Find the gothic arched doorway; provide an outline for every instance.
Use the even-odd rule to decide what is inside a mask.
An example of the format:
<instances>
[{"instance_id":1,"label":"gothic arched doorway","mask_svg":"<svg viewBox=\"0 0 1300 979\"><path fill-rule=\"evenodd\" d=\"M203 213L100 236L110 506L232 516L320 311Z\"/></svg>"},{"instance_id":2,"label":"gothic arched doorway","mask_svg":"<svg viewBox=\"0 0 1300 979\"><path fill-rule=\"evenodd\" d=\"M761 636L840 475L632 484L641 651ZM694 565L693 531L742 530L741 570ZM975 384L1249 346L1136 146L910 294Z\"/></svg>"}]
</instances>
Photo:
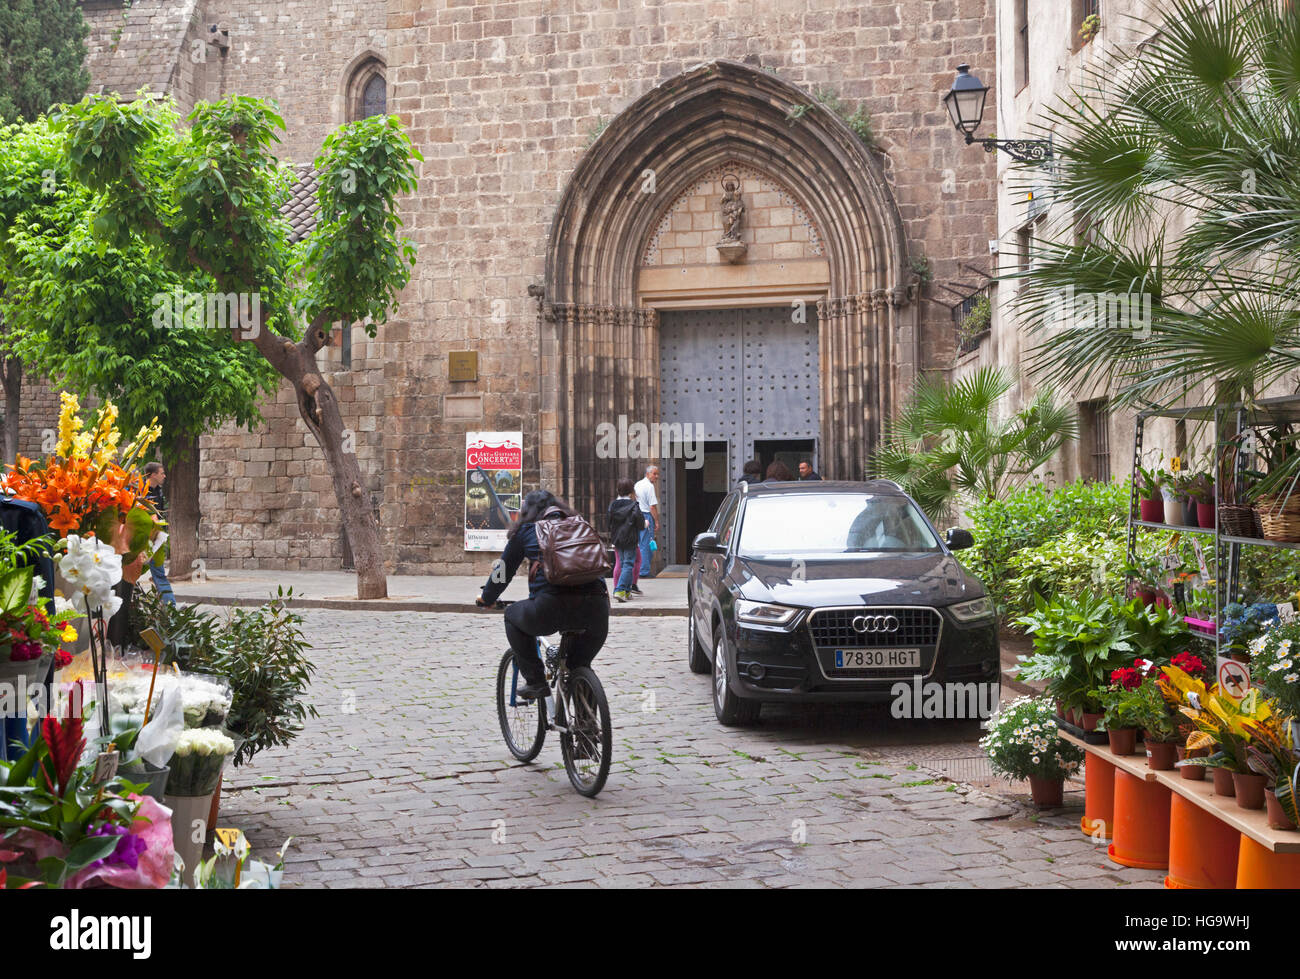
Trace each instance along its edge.
<instances>
[{"instance_id":1,"label":"gothic arched doorway","mask_svg":"<svg viewBox=\"0 0 1300 979\"><path fill-rule=\"evenodd\" d=\"M768 72L730 61L715 61L663 83L626 109L598 137L569 180L552 224L541 308L543 427L558 430L559 445L541 457L543 482L557 486L586 514L602 513L617 478L638 467L627 458L598 451L602 427L618 423L619 416L653 425L661 421L660 310L789 306L802 297L816 313L806 318L816 324L818 457L825 477L862 479L866 460L899 396L910 384L917 365L916 280L910 269L901 219L879 160L841 120L800 89ZM781 186L815 231L819 255L732 263L725 248L712 263L667 262L647 273L645 258L674 203L727 167ZM692 265L715 265L709 282L679 288L673 277L689 278ZM797 275L778 266L805 261Z\"/></svg>"}]
</instances>

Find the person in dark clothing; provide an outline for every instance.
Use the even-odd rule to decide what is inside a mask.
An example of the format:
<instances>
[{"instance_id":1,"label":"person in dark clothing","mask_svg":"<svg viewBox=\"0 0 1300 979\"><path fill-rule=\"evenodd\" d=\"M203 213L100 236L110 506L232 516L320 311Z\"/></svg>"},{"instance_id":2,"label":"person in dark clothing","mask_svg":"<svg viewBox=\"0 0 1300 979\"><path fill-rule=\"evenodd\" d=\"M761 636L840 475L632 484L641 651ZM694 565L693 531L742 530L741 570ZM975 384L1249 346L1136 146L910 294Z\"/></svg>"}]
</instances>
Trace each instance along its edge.
<instances>
[{"instance_id":1,"label":"person in dark clothing","mask_svg":"<svg viewBox=\"0 0 1300 979\"><path fill-rule=\"evenodd\" d=\"M800 461L798 465L800 481L821 481L822 477L814 470L810 462L806 461Z\"/></svg>"},{"instance_id":2,"label":"person in dark clothing","mask_svg":"<svg viewBox=\"0 0 1300 979\"><path fill-rule=\"evenodd\" d=\"M765 482L794 481L794 476L785 464L779 461L775 461L767 467Z\"/></svg>"},{"instance_id":3,"label":"person in dark clothing","mask_svg":"<svg viewBox=\"0 0 1300 979\"><path fill-rule=\"evenodd\" d=\"M161 462L151 461L143 469L147 487L146 497L157 510L159 519L167 521L167 501L163 491L163 484L166 478L166 471ZM155 588L165 603L176 606L175 597L163 564L149 564L149 569Z\"/></svg>"},{"instance_id":4,"label":"person in dark clothing","mask_svg":"<svg viewBox=\"0 0 1300 979\"><path fill-rule=\"evenodd\" d=\"M645 521L635 496L633 480L626 477L619 480L617 487L618 496L610 505L607 516L611 542L616 552L614 599L625 603L630 597L630 589L639 557L637 545L640 533L645 527Z\"/></svg>"},{"instance_id":5,"label":"person in dark clothing","mask_svg":"<svg viewBox=\"0 0 1300 979\"><path fill-rule=\"evenodd\" d=\"M741 479L737 485L746 483L755 484L762 482L762 467L758 460L750 460L744 465Z\"/></svg>"},{"instance_id":6,"label":"person in dark clothing","mask_svg":"<svg viewBox=\"0 0 1300 979\"><path fill-rule=\"evenodd\" d=\"M547 490L534 490L525 497L516 522L508 532L507 544L475 603L484 608L496 602L525 558L529 560L529 599L511 602L505 612L505 630L518 667L526 682L515 694L525 699L550 696L551 691L536 646L536 637L583 628L585 633L575 637L567 661L570 668L589 667L608 635L609 598L603 578L570 588L551 585L543 574L535 524L540 519L554 519L575 515L573 511Z\"/></svg>"}]
</instances>

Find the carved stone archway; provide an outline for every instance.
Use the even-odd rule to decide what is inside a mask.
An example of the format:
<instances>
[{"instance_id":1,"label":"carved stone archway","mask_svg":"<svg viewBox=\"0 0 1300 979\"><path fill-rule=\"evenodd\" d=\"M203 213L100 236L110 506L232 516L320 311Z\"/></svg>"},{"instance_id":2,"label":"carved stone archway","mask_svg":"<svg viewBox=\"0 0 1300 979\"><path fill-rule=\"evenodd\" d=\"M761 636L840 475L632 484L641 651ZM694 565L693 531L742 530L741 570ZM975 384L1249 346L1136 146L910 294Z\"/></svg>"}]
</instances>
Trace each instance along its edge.
<instances>
[{"instance_id":1,"label":"carved stone archway","mask_svg":"<svg viewBox=\"0 0 1300 979\"><path fill-rule=\"evenodd\" d=\"M799 88L770 73L727 60L697 66L655 88L614 119L579 162L560 200L548 241L544 293L540 298L543 431L558 431L558 445L542 447L542 480L561 489L581 512L600 513L625 462L596 458L597 424L620 415L651 421L659 419L657 318L654 310L637 305L637 272L643 249L666 205L708 170L732 160L772 175L793 193L819 228L829 265L828 297L819 303L823 474L829 478L860 479L883 424L914 377L918 360L915 298L917 283L909 264L902 221L879 160L840 119Z\"/></svg>"}]
</instances>

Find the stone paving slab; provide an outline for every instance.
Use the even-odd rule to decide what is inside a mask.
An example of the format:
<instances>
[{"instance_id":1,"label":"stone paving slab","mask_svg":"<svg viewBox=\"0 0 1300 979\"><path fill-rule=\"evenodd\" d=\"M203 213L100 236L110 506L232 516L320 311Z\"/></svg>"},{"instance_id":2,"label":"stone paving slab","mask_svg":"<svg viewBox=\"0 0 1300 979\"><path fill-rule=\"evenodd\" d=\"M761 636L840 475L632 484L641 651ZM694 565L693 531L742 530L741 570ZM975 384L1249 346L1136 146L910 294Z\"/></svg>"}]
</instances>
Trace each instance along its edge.
<instances>
[{"instance_id":1,"label":"stone paving slab","mask_svg":"<svg viewBox=\"0 0 1300 979\"><path fill-rule=\"evenodd\" d=\"M227 776L219 824L243 827L258 853L269 855L293 835L285 885L302 887L547 886L653 887L893 887L1160 886L1161 873L1117 867L1078 830L1078 806L1042 817L1012 799L954 783L927 767L927 758L977 753L975 725L933 721L900 721L872 707L768 708L754 728L724 729L712 715L708 678L689 673L684 662L685 622L675 617L617 618L595 666L610 697L615 731L615 763L605 791L593 801L573 793L551 740L533 765L516 764L502 743L491 687L505 645L500 619L478 614L309 610L303 612L317 670L311 698L320 714L289 747L269 750Z\"/></svg>"}]
</instances>

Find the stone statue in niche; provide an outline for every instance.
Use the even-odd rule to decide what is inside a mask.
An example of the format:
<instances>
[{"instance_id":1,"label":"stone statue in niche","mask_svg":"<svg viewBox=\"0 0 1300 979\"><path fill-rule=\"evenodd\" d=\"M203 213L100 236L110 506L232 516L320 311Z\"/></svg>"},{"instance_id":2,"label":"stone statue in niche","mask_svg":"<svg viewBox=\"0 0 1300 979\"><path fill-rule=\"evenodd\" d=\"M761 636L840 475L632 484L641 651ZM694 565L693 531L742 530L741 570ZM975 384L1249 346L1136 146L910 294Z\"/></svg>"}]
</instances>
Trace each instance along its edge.
<instances>
[{"instance_id":1,"label":"stone statue in niche","mask_svg":"<svg viewBox=\"0 0 1300 979\"><path fill-rule=\"evenodd\" d=\"M737 263L745 254L747 247L741 238L745 207L740 191L740 180L735 174L725 174L722 179L723 195L720 206L723 228L723 234L716 246L721 256L731 263Z\"/></svg>"}]
</instances>

